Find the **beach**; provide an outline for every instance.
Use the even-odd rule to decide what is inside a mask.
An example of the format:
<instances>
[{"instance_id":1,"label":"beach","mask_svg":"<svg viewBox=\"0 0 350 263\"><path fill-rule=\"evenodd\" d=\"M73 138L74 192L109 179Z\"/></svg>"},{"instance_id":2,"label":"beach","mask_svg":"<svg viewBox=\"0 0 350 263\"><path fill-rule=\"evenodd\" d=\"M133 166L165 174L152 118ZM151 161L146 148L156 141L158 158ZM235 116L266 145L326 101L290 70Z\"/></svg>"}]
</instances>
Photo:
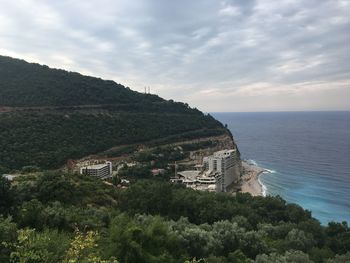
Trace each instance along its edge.
<instances>
[{"instance_id":1,"label":"beach","mask_svg":"<svg viewBox=\"0 0 350 263\"><path fill-rule=\"evenodd\" d=\"M263 196L263 186L260 184L259 179L259 175L265 171L266 170L262 168L255 165L250 164L245 161L242 161L243 170L243 174L241 180L241 191L239 192L245 193L249 193L253 196Z\"/></svg>"}]
</instances>

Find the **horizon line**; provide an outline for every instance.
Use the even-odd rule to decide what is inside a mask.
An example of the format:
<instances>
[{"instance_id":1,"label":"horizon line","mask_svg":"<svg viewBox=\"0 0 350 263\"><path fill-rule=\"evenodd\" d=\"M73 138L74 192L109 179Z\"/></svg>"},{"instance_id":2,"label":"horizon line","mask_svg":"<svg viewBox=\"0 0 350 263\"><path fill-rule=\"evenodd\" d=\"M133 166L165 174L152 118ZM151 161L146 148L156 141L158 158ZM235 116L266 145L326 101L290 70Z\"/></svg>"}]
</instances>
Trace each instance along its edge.
<instances>
[{"instance_id":1,"label":"horizon line","mask_svg":"<svg viewBox=\"0 0 350 263\"><path fill-rule=\"evenodd\" d=\"M346 109L348 110L295 110L269 111L216 111L204 112L207 113L303 113L308 112L312 113L312 112L316 113L329 112L350 112L350 109Z\"/></svg>"}]
</instances>

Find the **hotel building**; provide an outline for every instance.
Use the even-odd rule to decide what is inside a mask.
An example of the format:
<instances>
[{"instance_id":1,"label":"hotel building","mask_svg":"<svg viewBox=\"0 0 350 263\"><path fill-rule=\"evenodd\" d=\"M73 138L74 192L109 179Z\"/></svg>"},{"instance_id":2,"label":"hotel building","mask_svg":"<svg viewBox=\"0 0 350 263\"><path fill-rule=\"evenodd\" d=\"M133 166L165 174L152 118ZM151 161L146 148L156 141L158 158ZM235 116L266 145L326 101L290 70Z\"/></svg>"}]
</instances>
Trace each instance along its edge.
<instances>
[{"instance_id":1,"label":"hotel building","mask_svg":"<svg viewBox=\"0 0 350 263\"><path fill-rule=\"evenodd\" d=\"M211 156L205 157L203 159L204 170L208 171L213 174L217 173L219 175L217 178L217 191L226 191L228 186L239 181L241 173L241 166L240 159L235 148L232 150L224 150L216 152Z\"/></svg>"},{"instance_id":2,"label":"hotel building","mask_svg":"<svg viewBox=\"0 0 350 263\"><path fill-rule=\"evenodd\" d=\"M97 177L102 179L110 177L112 173L112 164L111 162L107 162L103 164L98 164L82 167L80 169L80 174Z\"/></svg>"}]
</instances>

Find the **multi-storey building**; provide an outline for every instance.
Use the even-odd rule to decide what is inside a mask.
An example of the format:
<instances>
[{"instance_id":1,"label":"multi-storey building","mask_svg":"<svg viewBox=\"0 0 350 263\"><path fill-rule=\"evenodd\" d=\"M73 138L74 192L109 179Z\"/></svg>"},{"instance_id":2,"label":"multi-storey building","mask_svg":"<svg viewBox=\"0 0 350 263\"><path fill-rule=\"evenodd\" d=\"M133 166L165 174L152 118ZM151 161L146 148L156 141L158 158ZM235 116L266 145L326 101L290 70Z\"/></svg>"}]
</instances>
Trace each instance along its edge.
<instances>
[{"instance_id":1,"label":"multi-storey building","mask_svg":"<svg viewBox=\"0 0 350 263\"><path fill-rule=\"evenodd\" d=\"M80 169L80 173L86 175L92 176L100 178L108 178L112 173L112 164L111 162L107 162L103 164L98 164L82 167Z\"/></svg>"},{"instance_id":2,"label":"multi-storey building","mask_svg":"<svg viewBox=\"0 0 350 263\"><path fill-rule=\"evenodd\" d=\"M226 191L228 186L234 183L237 183L240 178L241 172L241 162L238 153L237 155L237 150L233 149L234 150L224 150L216 152L211 156L205 157L203 160L204 170L208 171L211 173L216 173L220 176L217 176L217 191Z\"/></svg>"}]
</instances>

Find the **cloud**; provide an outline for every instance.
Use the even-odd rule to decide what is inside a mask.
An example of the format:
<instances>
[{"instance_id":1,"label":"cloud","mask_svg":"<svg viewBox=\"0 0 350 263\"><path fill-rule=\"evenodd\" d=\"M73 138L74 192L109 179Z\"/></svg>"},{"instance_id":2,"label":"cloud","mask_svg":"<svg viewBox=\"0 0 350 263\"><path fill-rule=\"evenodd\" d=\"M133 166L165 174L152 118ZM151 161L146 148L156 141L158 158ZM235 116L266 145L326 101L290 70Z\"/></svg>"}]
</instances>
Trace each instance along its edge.
<instances>
[{"instance_id":1,"label":"cloud","mask_svg":"<svg viewBox=\"0 0 350 263\"><path fill-rule=\"evenodd\" d=\"M221 9L219 11L219 15L224 16L237 16L241 14L241 13L238 7L230 5L226 5Z\"/></svg>"},{"instance_id":2,"label":"cloud","mask_svg":"<svg viewBox=\"0 0 350 263\"><path fill-rule=\"evenodd\" d=\"M349 95L350 63L350 0L280 0L224 0L166 1L148 0L144 1L110 0L75 1L71 0L52 1L36 0L1 1L0 18L0 53L82 73L115 80L140 92L144 86L151 86L152 90L165 98L185 101L205 111L221 111L350 109L343 99ZM261 100L266 101L259 106Z\"/></svg>"}]
</instances>

